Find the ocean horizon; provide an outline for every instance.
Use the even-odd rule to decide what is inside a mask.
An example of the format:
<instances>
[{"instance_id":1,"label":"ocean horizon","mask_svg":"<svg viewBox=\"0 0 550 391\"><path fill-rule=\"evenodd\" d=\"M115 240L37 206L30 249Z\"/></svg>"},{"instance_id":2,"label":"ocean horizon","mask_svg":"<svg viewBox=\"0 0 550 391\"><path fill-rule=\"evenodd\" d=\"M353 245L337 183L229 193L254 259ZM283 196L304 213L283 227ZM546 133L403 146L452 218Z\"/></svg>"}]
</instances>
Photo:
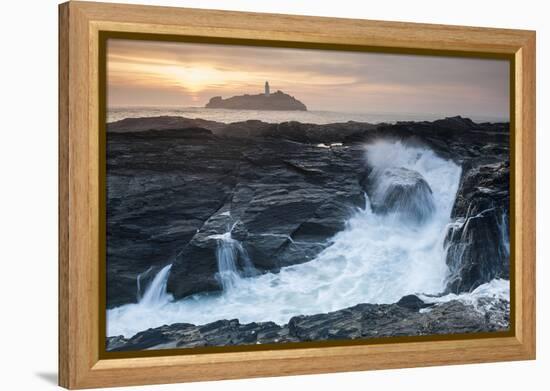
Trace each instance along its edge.
<instances>
[{"instance_id":1,"label":"ocean horizon","mask_svg":"<svg viewBox=\"0 0 550 391\"><path fill-rule=\"evenodd\" d=\"M297 121L303 123L322 124L339 123L351 121L373 123L393 123L401 121L432 121L458 115L469 118L477 123L492 122L509 122L508 118L472 115L458 113L454 114L436 113L398 113L384 112L376 113L366 112L360 113L312 110L313 111L288 111L214 109L199 107L172 107L134 106L132 107L112 107L107 110L107 123L115 122L127 118L166 116L177 116L195 119L202 119L225 123L230 123L251 120L259 120L270 123L279 123L289 121Z\"/></svg>"}]
</instances>

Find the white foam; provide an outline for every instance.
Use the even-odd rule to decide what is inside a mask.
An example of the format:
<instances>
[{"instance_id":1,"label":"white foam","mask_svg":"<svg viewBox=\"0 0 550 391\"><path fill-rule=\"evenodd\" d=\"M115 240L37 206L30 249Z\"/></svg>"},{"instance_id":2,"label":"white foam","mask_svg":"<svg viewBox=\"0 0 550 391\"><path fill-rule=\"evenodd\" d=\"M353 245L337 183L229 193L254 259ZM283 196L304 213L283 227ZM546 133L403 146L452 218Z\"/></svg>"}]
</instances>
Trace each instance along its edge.
<instances>
[{"instance_id":1,"label":"white foam","mask_svg":"<svg viewBox=\"0 0 550 391\"><path fill-rule=\"evenodd\" d=\"M510 301L510 281L503 279L494 279L475 288L472 292L469 292L458 294L451 293L443 296L435 297L423 294L419 295L420 299L427 303L442 304L454 300L459 301L467 305L471 305L476 309L482 312L486 310L485 306L487 303L483 304L484 299L501 300ZM425 310L429 311L429 307Z\"/></svg>"},{"instance_id":2,"label":"white foam","mask_svg":"<svg viewBox=\"0 0 550 391\"><path fill-rule=\"evenodd\" d=\"M145 307L142 303L125 305L108 311L108 336L123 335L128 337L148 328L179 322L184 323L203 324L222 319L238 319L244 323L256 321L272 321L283 325L294 315L324 313L348 307L360 303L393 303L405 295L415 293L437 294L443 290L447 271L443 243L447 226L451 223L450 215L458 187L461 170L455 163L438 157L429 149L417 146L409 146L399 142L380 141L366 147L366 155L370 164L376 167L402 167L419 172L428 183L433 192L435 211L428 221L418 225L403 224L391 216L374 214L368 204L348 221L346 229L333 237L331 245L310 262L281 269L280 273L269 273L251 278L238 278L231 288L218 295L201 294L178 301L171 301L169 294L162 297L166 300Z\"/></svg>"}]
</instances>

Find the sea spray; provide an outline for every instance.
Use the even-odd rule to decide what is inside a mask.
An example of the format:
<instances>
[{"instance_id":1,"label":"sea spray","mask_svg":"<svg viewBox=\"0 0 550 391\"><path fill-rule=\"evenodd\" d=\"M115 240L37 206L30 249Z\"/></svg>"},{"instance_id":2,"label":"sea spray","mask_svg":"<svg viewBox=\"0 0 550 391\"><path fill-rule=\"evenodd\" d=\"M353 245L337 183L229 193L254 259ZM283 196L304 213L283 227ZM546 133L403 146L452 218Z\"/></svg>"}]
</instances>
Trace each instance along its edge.
<instances>
[{"instance_id":1,"label":"sea spray","mask_svg":"<svg viewBox=\"0 0 550 391\"><path fill-rule=\"evenodd\" d=\"M366 206L349 219L345 229L331 239L331 244L312 261L283 268L277 273L267 273L251 278L238 278L231 281L231 287L220 294L199 294L172 302L166 293L160 296L164 303L155 308L147 307L142 303L125 305L108 311L108 336L123 335L128 337L147 328L179 322L203 324L222 319L238 318L241 322L268 321L284 324L293 316L328 312L362 303L393 303L405 295L413 293L438 294L443 290L447 269L443 244L447 227L452 223L450 215L460 180L461 168L451 161L440 158L431 150L425 147L408 145L399 141L380 141L366 146L366 156L369 166L378 169L393 167L416 171L426 182L432 191L433 211L421 224L404 224L392 215L375 213L366 196ZM228 258L225 270L232 270L239 248L227 233L218 239L231 246L220 248Z\"/></svg>"},{"instance_id":2,"label":"sea spray","mask_svg":"<svg viewBox=\"0 0 550 391\"><path fill-rule=\"evenodd\" d=\"M418 297L426 303L431 303L436 305L455 300L461 302L466 305L472 306L476 310L482 313L484 313L500 301L509 302L510 294L510 281L503 279L494 279L489 282L480 285L471 292L466 292L458 294L450 293L445 295L439 296L420 294ZM428 307L422 311L424 312L428 312L432 309Z\"/></svg>"}]
</instances>

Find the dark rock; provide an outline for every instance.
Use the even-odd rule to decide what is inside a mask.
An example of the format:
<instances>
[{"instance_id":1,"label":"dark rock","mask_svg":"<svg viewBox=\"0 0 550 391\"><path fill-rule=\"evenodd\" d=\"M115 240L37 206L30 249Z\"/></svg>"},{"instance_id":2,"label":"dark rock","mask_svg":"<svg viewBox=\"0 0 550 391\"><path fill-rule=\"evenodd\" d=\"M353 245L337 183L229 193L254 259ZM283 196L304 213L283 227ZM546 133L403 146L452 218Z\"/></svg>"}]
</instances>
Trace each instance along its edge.
<instances>
[{"instance_id":1,"label":"dark rock","mask_svg":"<svg viewBox=\"0 0 550 391\"><path fill-rule=\"evenodd\" d=\"M158 116L160 117L128 118L107 124L107 132L112 133L137 132L153 130L181 130L197 128L202 128L212 130L225 126L217 122L200 119L194 119L172 116Z\"/></svg>"},{"instance_id":2,"label":"dark rock","mask_svg":"<svg viewBox=\"0 0 550 391\"><path fill-rule=\"evenodd\" d=\"M106 343L106 350L109 351L115 351L119 349L124 349L124 348L128 343L128 339L124 338L124 336L120 335L121 336L108 337Z\"/></svg>"},{"instance_id":3,"label":"dark rock","mask_svg":"<svg viewBox=\"0 0 550 391\"><path fill-rule=\"evenodd\" d=\"M363 170L364 160L362 151L349 148L348 153L336 154L330 149L298 144L284 140L266 139L242 148L242 159L230 176L235 184L227 196L223 205L206 220L175 259L168 282L168 289L177 299L196 293L220 290L221 286L216 276L218 268L216 254L218 242L215 237L229 231L233 227L232 238L238 241L252 261L255 268L261 272L276 272L282 267L309 261L327 246L331 237L345 227L345 223L357 208L364 205L364 194L359 182L359 173ZM238 269L244 271L244 263L239 259Z\"/></svg>"},{"instance_id":4,"label":"dark rock","mask_svg":"<svg viewBox=\"0 0 550 391\"><path fill-rule=\"evenodd\" d=\"M255 344L260 343L297 342L296 338L290 336L287 329L272 322L241 324L236 320L221 320L202 326L196 326L184 324L176 324L147 330L128 339L121 337L108 337L107 351L129 351L146 349L191 348L213 346L225 346Z\"/></svg>"},{"instance_id":5,"label":"dark rock","mask_svg":"<svg viewBox=\"0 0 550 391\"><path fill-rule=\"evenodd\" d=\"M444 129L449 129L455 131L465 131L473 129L477 126L471 119L458 116L453 117L448 117L444 119L434 121L433 124L436 127Z\"/></svg>"},{"instance_id":6,"label":"dark rock","mask_svg":"<svg viewBox=\"0 0 550 391\"><path fill-rule=\"evenodd\" d=\"M509 201L510 171L508 159L500 159L489 163L479 162L475 160L471 160L464 165L460 186L454 206L453 205L452 217L460 217L493 207L504 209L509 207Z\"/></svg>"},{"instance_id":7,"label":"dark rock","mask_svg":"<svg viewBox=\"0 0 550 391\"><path fill-rule=\"evenodd\" d=\"M179 131L144 131L135 133L108 133L107 152L107 165L109 174L107 179L107 308L137 301L137 277L152 267L157 271L178 256L203 225L229 198L235 184L235 178L229 174L236 169L241 155L242 143L226 144L224 149L219 149L220 141L214 135L204 139L204 133L194 134L198 137L177 138L173 135Z\"/></svg>"},{"instance_id":8,"label":"dark rock","mask_svg":"<svg viewBox=\"0 0 550 391\"><path fill-rule=\"evenodd\" d=\"M384 305L362 304L349 308L329 313L310 316L301 316L292 318L288 325L290 335L295 337L302 341L313 341L337 339L351 339L381 337L426 335L449 334L503 330L510 326L499 321L496 313L492 318L486 314L476 311L473 307L457 301L452 301L434 306L425 312L418 312L418 309L395 304ZM499 312L496 306L493 312Z\"/></svg>"},{"instance_id":9,"label":"dark rock","mask_svg":"<svg viewBox=\"0 0 550 391\"><path fill-rule=\"evenodd\" d=\"M420 309L432 306L432 304L428 304L423 301L415 295L408 295L403 297L396 303L399 306L415 311L421 310Z\"/></svg>"},{"instance_id":10,"label":"dark rock","mask_svg":"<svg viewBox=\"0 0 550 391\"><path fill-rule=\"evenodd\" d=\"M395 213L406 219L418 222L423 222L429 218L435 210L432 192L430 187L421 174L415 171L403 168L390 167L378 170L372 170L368 178L366 189L370 199L373 210L377 213Z\"/></svg>"},{"instance_id":11,"label":"dark rock","mask_svg":"<svg viewBox=\"0 0 550 391\"><path fill-rule=\"evenodd\" d=\"M383 337L473 333L480 332L503 331L509 329L509 303L501 300L485 298L482 304L487 312L480 312L471 306L455 301L434 305L426 311L418 312L421 300L414 296L408 296L400 300L399 304L361 304L345 309L325 314L293 317L287 325L280 326L272 322L240 324L238 320L221 320L201 326L178 324L151 329L137 334L131 338L115 337L108 338L107 349L111 351L122 351L146 349L181 348L188 348L210 346L224 346L333 340L365 339Z\"/></svg>"},{"instance_id":12,"label":"dark rock","mask_svg":"<svg viewBox=\"0 0 550 391\"><path fill-rule=\"evenodd\" d=\"M249 138L264 137L272 132L272 129L277 127L277 124L271 124L257 120L247 120L228 124L219 129L214 130L215 134L222 136L234 138Z\"/></svg>"},{"instance_id":13,"label":"dark rock","mask_svg":"<svg viewBox=\"0 0 550 391\"><path fill-rule=\"evenodd\" d=\"M215 241L198 243L188 243L183 250L175 260L168 280L167 289L175 298L179 298L202 292L208 292L219 291L222 287L220 281L216 278L218 270L216 257L215 256Z\"/></svg>"},{"instance_id":14,"label":"dark rock","mask_svg":"<svg viewBox=\"0 0 550 391\"><path fill-rule=\"evenodd\" d=\"M322 144L329 146L334 143L343 143L356 139L361 142L366 133L376 128L373 124L352 122L329 124L322 125L302 123L294 121L290 121L274 125L265 129L262 135L266 137L281 138L303 143Z\"/></svg>"},{"instance_id":15,"label":"dark rock","mask_svg":"<svg viewBox=\"0 0 550 391\"><path fill-rule=\"evenodd\" d=\"M480 285L490 281L495 278L509 278L510 265L509 260L508 218L509 212L509 165L508 161L489 164L476 165L464 171L457 197L453 210L453 217L457 218L457 222L449 230L446 241L448 248L447 261L450 271L446 291L456 293L471 291Z\"/></svg>"},{"instance_id":16,"label":"dark rock","mask_svg":"<svg viewBox=\"0 0 550 391\"><path fill-rule=\"evenodd\" d=\"M144 350L158 347L159 346L168 347L173 340L180 338L196 327L194 325L183 323L177 323L175 324L162 326L158 328L146 330L138 333L131 338L125 340L121 337L112 337L107 339L107 350L114 351Z\"/></svg>"}]
</instances>

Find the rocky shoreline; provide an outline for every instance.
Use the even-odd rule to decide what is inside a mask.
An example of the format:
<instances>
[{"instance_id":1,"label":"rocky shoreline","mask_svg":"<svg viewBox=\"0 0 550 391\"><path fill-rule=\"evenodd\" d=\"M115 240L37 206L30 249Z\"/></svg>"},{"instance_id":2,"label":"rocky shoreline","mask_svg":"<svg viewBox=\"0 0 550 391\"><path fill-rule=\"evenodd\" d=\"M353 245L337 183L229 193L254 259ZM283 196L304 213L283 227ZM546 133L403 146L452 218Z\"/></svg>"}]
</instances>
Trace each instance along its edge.
<instances>
[{"instance_id":1,"label":"rocky shoreline","mask_svg":"<svg viewBox=\"0 0 550 391\"><path fill-rule=\"evenodd\" d=\"M168 325L143 331L130 338L119 336L107 338L107 351L128 351L154 349L187 348L297 342L364 339L404 336L441 335L503 331L508 330L509 320L509 302L499 299L491 300L489 310L482 312L471 306L455 300L437 305L425 303L416 296L411 295L403 298L396 304L363 304L326 314L293 317L287 324L281 326L271 322L240 324L238 319L222 320L199 326L183 323Z\"/></svg>"},{"instance_id":2,"label":"rocky shoreline","mask_svg":"<svg viewBox=\"0 0 550 391\"><path fill-rule=\"evenodd\" d=\"M330 244L331 237L344 228L347 220L365 201L371 170L364 162L364 144L379 139L398 139L408 143L428 146L443 158L452 160L462 167L462 176L452 215L455 223L447 233L449 277L445 293L466 293L496 278L509 278L509 250L501 238L508 224L509 192L509 124L475 123L466 118L456 117L430 122L407 122L377 125L353 122L319 125L291 122L276 124L253 121L229 124L175 117L155 117L124 120L108 124L107 161L109 175L107 181L107 307L111 308L138 301L137 281L145 288L163 266L172 263L167 289L176 299L202 292L219 292L222 286L217 278L216 241L211 238L223 234L232 224L232 234L244 247L258 273L277 272L280 268L311 260ZM203 326L179 324L148 330L129 339L112 336L107 345L113 350L222 345L329 339L367 338L375 336L416 335L504 330L509 322L471 310L467 304L451 301L423 311L396 304L381 305L363 304L333 313L294 318L284 327L269 323L242 325L235 321L226 320ZM245 266L241 258L239 268Z\"/></svg>"}]
</instances>

